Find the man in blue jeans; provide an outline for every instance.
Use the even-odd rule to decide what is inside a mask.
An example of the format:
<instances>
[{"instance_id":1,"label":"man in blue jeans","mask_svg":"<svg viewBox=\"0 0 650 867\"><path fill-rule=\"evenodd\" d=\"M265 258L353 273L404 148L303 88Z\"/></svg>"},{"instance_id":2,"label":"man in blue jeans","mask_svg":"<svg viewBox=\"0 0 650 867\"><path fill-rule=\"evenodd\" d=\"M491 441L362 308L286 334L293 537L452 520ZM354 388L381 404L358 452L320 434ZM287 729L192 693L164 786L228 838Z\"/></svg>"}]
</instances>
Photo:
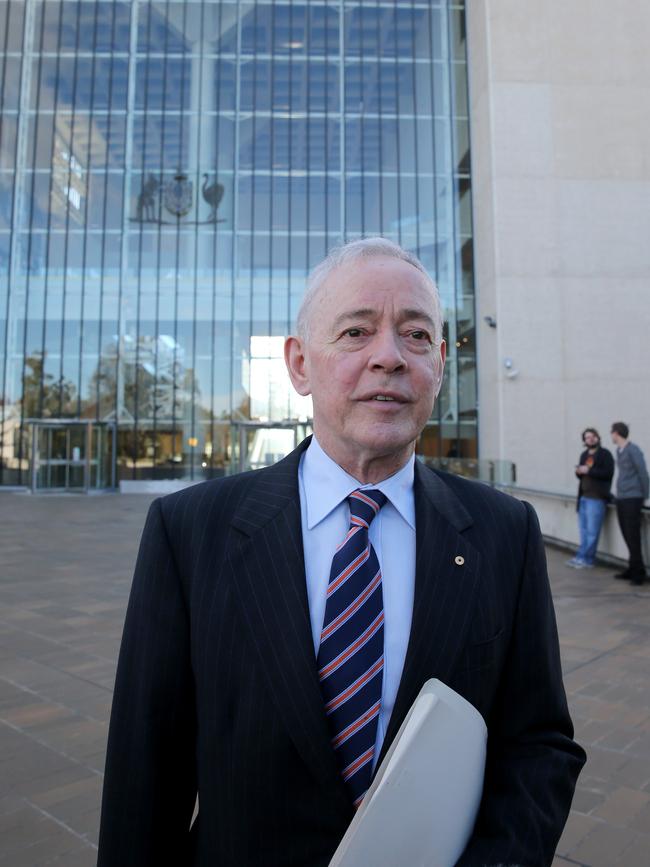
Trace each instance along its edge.
<instances>
[{"instance_id":1,"label":"man in blue jeans","mask_svg":"<svg viewBox=\"0 0 650 867\"><path fill-rule=\"evenodd\" d=\"M599 433L593 427L583 430L582 439L586 448L580 456L579 462L574 471L579 480L578 499L578 512L580 536L580 545L574 557L567 561L567 565L577 569L593 567L600 533L610 495L611 484L614 472L614 461L611 453L601 446Z\"/></svg>"}]
</instances>

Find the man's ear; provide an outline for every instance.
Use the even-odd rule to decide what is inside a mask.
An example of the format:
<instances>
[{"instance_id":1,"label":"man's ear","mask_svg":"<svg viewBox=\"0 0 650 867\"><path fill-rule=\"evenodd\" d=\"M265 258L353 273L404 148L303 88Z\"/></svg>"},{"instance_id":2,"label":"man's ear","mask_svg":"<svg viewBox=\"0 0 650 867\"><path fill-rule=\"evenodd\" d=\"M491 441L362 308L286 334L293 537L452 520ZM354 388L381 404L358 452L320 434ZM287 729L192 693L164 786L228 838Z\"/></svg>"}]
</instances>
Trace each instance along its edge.
<instances>
[{"instance_id":1,"label":"man's ear","mask_svg":"<svg viewBox=\"0 0 650 867\"><path fill-rule=\"evenodd\" d=\"M305 396L311 394L311 389L307 367L305 347L303 340L299 337L295 336L290 336L286 338L284 346L284 357L287 368L293 387L300 395Z\"/></svg>"},{"instance_id":2,"label":"man's ear","mask_svg":"<svg viewBox=\"0 0 650 867\"><path fill-rule=\"evenodd\" d=\"M439 353L439 357L436 362L439 366L436 385L436 399L440 391L442 385L446 355L446 342L442 339L440 346Z\"/></svg>"}]
</instances>

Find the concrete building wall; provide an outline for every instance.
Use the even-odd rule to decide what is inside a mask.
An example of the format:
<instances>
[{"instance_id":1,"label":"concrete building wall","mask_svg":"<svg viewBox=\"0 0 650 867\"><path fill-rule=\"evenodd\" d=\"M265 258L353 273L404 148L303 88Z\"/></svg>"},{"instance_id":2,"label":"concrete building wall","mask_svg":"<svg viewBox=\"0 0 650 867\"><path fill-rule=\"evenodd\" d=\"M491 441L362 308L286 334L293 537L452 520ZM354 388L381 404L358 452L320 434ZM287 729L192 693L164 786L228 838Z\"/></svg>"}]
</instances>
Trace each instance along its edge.
<instances>
[{"instance_id":1,"label":"concrete building wall","mask_svg":"<svg viewBox=\"0 0 650 867\"><path fill-rule=\"evenodd\" d=\"M529 489L565 494L575 493L574 465L581 447L580 434L586 425L598 427L608 447L610 422L621 419L631 426L631 437L650 456L650 56L650 5L644 0L623 0L615 4L601 0L468 0L467 13L477 301L480 455L515 461L518 483ZM553 518L552 497L542 513L543 530L567 524ZM494 329L484 320L487 315L497 321Z\"/></svg>"}]
</instances>

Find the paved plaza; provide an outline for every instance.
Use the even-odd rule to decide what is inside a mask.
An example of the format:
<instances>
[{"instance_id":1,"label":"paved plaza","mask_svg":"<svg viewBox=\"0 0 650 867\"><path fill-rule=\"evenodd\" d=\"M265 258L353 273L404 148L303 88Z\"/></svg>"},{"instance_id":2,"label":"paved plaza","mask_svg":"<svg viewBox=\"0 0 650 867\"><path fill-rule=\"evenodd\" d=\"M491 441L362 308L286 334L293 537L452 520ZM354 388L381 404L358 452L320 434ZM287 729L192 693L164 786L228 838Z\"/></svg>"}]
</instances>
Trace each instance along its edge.
<instances>
[{"instance_id":1,"label":"paved plaza","mask_svg":"<svg viewBox=\"0 0 650 867\"><path fill-rule=\"evenodd\" d=\"M138 540L151 496L58 496L0 492L0 867L39 867L46 864L80 867L95 864L104 755L117 652ZM554 865L648 867L650 859L650 586L636 588L614 579L611 568L575 571L564 566L565 552L547 550L561 638L566 685L579 740L588 751L588 761L579 782L571 816L561 840Z\"/></svg>"}]
</instances>

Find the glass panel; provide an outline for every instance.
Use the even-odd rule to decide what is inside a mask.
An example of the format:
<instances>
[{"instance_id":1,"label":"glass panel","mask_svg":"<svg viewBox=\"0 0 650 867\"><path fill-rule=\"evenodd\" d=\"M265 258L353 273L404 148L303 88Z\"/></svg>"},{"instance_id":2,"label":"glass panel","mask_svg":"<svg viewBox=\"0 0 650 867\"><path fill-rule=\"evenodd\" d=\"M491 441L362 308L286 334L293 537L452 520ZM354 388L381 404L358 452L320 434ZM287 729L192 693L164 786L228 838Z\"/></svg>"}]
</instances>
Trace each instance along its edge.
<instances>
[{"instance_id":1,"label":"glass panel","mask_svg":"<svg viewBox=\"0 0 650 867\"><path fill-rule=\"evenodd\" d=\"M293 118L255 117L242 119L240 126L240 146L239 163L240 169L263 169L307 171L325 166L330 171L338 171L340 148L338 122L319 117Z\"/></svg>"},{"instance_id":2,"label":"glass panel","mask_svg":"<svg viewBox=\"0 0 650 867\"><path fill-rule=\"evenodd\" d=\"M153 56L143 60L139 60L137 64L135 101L137 109L149 111L172 110L189 110L190 104L191 62L187 59Z\"/></svg>"},{"instance_id":3,"label":"glass panel","mask_svg":"<svg viewBox=\"0 0 650 867\"><path fill-rule=\"evenodd\" d=\"M0 81L0 95L2 99L3 112L10 111L14 111L18 110L20 90L21 58L13 57L5 57L0 60L0 73L2 73L2 78Z\"/></svg>"},{"instance_id":4,"label":"glass panel","mask_svg":"<svg viewBox=\"0 0 650 867\"><path fill-rule=\"evenodd\" d=\"M317 54L329 53L334 54L338 52L338 10L332 6L320 6L296 3L289 5L263 5L242 4L242 52L254 55L273 52L278 55L300 54L304 53Z\"/></svg>"},{"instance_id":5,"label":"glass panel","mask_svg":"<svg viewBox=\"0 0 650 867\"><path fill-rule=\"evenodd\" d=\"M465 60L466 54L466 38L465 15L464 10L460 9L451 9L449 12L450 44L451 56L456 60Z\"/></svg>"},{"instance_id":6,"label":"glass panel","mask_svg":"<svg viewBox=\"0 0 650 867\"><path fill-rule=\"evenodd\" d=\"M13 197L14 176L8 173L0 173L0 230L7 230L11 229Z\"/></svg>"},{"instance_id":7,"label":"glass panel","mask_svg":"<svg viewBox=\"0 0 650 867\"><path fill-rule=\"evenodd\" d=\"M335 6L312 6L306 5L308 21L307 38L305 49L308 53L316 55L326 55L337 56L339 51L339 11Z\"/></svg>"},{"instance_id":8,"label":"glass panel","mask_svg":"<svg viewBox=\"0 0 650 867\"><path fill-rule=\"evenodd\" d=\"M0 122L0 171L8 170L12 170L15 165L16 137L17 133L17 117L13 117L5 113Z\"/></svg>"},{"instance_id":9,"label":"glass panel","mask_svg":"<svg viewBox=\"0 0 650 867\"><path fill-rule=\"evenodd\" d=\"M125 149L125 117L120 115L73 115L67 112L61 111L51 114L41 114L30 117L28 130L27 151L35 168L48 168L59 160L69 159L69 155L74 155L75 160L85 166L91 165L100 168L119 168L124 165Z\"/></svg>"},{"instance_id":10,"label":"glass panel","mask_svg":"<svg viewBox=\"0 0 650 867\"><path fill-rule=\"evenodd\" d=\"M459 172L469 174L471 170L469 143L469 122L466 120L457 120L455 126L455 134L454 149L456 170Z\"/></svg>"},{"instance_id":11,"label":"glass panel","mask_svg":"<svg viewBox=\"0 0 650 867\"><path fill-rule=\"evenodd\" d=\"M378 55L385 58L401 58L429 52L427 29L427 10L423 8L416 9L409 3L382 7L360 4L346 13L346 53L350 56L360 56Z\"/></svg>"},{"instance_id":12,"label":"glass panel","mask_svg":"<svg viewBox=\"0 0 650 867\"><path fill-rule=\"evenodd\" d=\"M54 460L68 460L68 431L64 428L47 428L46 430L50 435L49 444L50 442L48 458Z\"/></svg>"},{"instance_id":13,"label":"glass panel","mask_svg":"<svg viewBox=\"0 0 650 867\"><path fill-rule=\"evenodd\" d=\"M7 286L6 277L8 273L9 265L10 243L10 234L7 232L0 232L0 277L5 278L0 284L2 288L2 294L0 294L0 318L5 316L7 292ZM6 326L6 320L3 318L0 320L3 333ZM0 190L0 202L3 202L2 193ZM4 346L4 340L0 344ZM4 300L5 304L1 304ZM2 212L0 209L0 216Z\"/></svg>"},{"instance_id":14,"label":"glass panel","mask_svg":"<svg viewBox=\"0 0 650 867\"><path fill-rule=\"evenodd\" d=\"M66 488L68 480L68 466L67 461L63 463L51 463L48 467L48 480L47 487L54 488Z\"/></svg>"},{"instance_id":15,"label":"glass panel","mask_svg":"<svg viewBox=\"0 0 650 867\"><path fill-rule=\"evenodd\" d=\"M247 469L256 469L273 464L290 453L295 446L295 437L293 429L271 428L258 428L246 431L246 452L245 465Z\"/></svg>"},{"instance_id":16,"label":"glass panel","mask_svg":"<svg viewBox=\"0 0 650 867\"><path fill-rule=\"evenodd\" d=\"M174 114L170 115L155 114L147 116L140 116L135 119L133 144L134 168L174 169L183 163L187 157L189 144L190 124L196 125L198 118L187 115Z\"/></svg>"},{"instance_id":17,"label":"glass panel","mask_svg":"<svg viewBox=\"0 0 650 867\"><path fill-rule=\"evenodd\" d=\"M457 210L458 231L462 235L470 235L472 230L471 186L469 177L462 177L457 179L456 184Z\"/></svg>"},{"instance_id":18,"label":"glass panel","mask_svg":"<svg viewBox=\"0 0 650 867\"><path fill-rule=\"evenodd\" d=\"M307 423L301 423L294 425L269 427L261 425L234 426L236 439L235 450L235 468L240 471L250 469L256 469L273 464L288 454L301 441L312 432L311 425Z\"/></svg>"},{"instance_id":19,"label":"glass panel","mask_svg":"<svg viewBox=\"0 0 650 867\"><path fill-rule=\"evenodd\" d=\"M69 428L69 464L68 487L72 488L77 487L83 487L85 483L86 447L86 425L76 425Z\"/></svg>"},{"instance_id":20,"label":"glass panel","mask_svg":"<svg viewBox=\"0 0 650 867\"><path fill-rule=\"evenodd\" d=\"M206 102L205 106L206 110L223 111L234 111L236 107L236 83L237 71L236 66L233 62L226 60L216 60L213 64L213 87L207 91L209 97L205 97ZM209 96L212 96L211 102Z\"/></svg>"},{"instance_id":21,"label":"glass panel","mask_svg":"<svg viewBox=\"0 0 650 867\"><path fill-rule=\"evenodd\" d=\"M4 0L0 4L0 34L3 34L3 39L0 48L10 52L15 51L21 51L23 42L23 34L25 3L14 0L11 3Z\"/></svg>"},{"instance_id":22,"label":"glass panel","mask_svg":"<svg viewBox=\"0 0 650 867\"><path fill-rule=\"evenodd\" d=\"M184 33L184 11L181 3L163 3L150 2L141 5L138 30L138 52L172 52L177 53L189 50L189 43Z\"/></svg>"},{"instance_id":23,"label":"glass panel","mask_svg":"<svg viewBox=\"0 0 650 867\"><path fill-rule=\"evenodd\" d=\"M241 62L241 109L245 111L279 111L304 112L337 111L339 97L338 80L338 69L336 65L315 60L308 62L299 59L292 62L281 60L273 61L260 59Z\"/></svg>"},{"instance_id":24,"label":"glass panel","mask_svg":"<svg viewBox=\"0 0 650 867\"><path fill-rule=\"evenodd\" d=\"M454 76L452 80L452 86L455 114L459 117L465 118L468 117L468 93L467 88L465 66L458 64L454 64Z\"/></svg>"},{"instance_id":25,"label":"glass panel","mask_svg":"<svg viewBox=\"0 0 650 867\"><path fill-rule=\"evenodd\" d=\"M225 166L231 166L234 154L234 125L233 120L217 115L174 114L137 115L134 124L133 155L133 166L138 169L144 168L171 170L184 165L197 151L197 141L200 141L200 152L201 162L207 167L214 165L216 161Z\"/></svg>"},{"instance_id":26,"label":"glass panel","mask_svg":"<svg viewBox=\"0 0 650 867\"><path fill-rule=\"evenodd\" d=\"M474 269L473 246L472 239L468 238L461 241L461 245L459 257L459 267L462 273L462 291L464 295L473 296L474 292Z\"/></svg>"},{"instance_id":27,"label":"glass panel","mask_svg":"<svg viewBox=\"0 0 650 867\"><path fill-rule=\"evenodd\" d=\"M78 50L104 52L111 51L127 51L129 43L130 17L130 4L126 2L110 2L102 0L98 2L76 2L69 0L62 2L52 2L36 3L35 24L35 33L40 34L42 29L43 51L55 51L60 48L66 51Z\"/></svg>"},{"instance_id":28,"label":"glass panel","mask_svg":"<svg viewBox=\"0 0 650 867\"><path fill-rule=\"evenodd\" d=\"M76 111L101 110L126 110L128 67L126 59L110 58L98 56L94 58L82 57L61 57L57 58L47 57L34 61L32 81L31 105L42 111L58 108L72 108Z\"/></svg>"},{"instance_id":29,"label":"glass panel","mask_svg":"<svg viewBox=\"0 0 650 867\"><path fill-rule=\"evenodd\" d=\"M237 45L237 8L235 4L219 3L153 2L141 5L138 32L138 52L144 53L153 52L180 53L203 52L235 53Z\"/></svg>"}]
</instances>

